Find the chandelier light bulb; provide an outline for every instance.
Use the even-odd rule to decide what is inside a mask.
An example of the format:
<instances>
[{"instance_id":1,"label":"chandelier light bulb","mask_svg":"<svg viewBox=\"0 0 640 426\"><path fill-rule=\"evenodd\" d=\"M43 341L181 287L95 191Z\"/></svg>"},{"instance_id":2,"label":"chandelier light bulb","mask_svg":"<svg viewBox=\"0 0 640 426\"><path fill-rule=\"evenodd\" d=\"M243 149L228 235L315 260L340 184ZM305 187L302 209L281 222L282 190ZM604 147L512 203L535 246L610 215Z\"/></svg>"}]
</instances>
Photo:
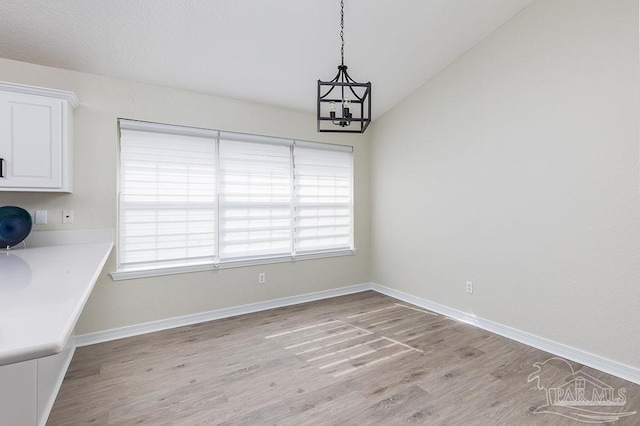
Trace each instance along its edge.
<instances>
[{"instance_id":1,"label":"chandelier light bulb","mask_svg":"<svg viewBox=\"0 0 640 426\"><path fill-rule=\"evenodd\" d=\"M350 100L346 99L343 99L343 118L348 119L346 120L350 119L352 116L351 112L350 111ZM350 125L350 121L346 121L346 125Z\"/></svg>"}]
</instances>

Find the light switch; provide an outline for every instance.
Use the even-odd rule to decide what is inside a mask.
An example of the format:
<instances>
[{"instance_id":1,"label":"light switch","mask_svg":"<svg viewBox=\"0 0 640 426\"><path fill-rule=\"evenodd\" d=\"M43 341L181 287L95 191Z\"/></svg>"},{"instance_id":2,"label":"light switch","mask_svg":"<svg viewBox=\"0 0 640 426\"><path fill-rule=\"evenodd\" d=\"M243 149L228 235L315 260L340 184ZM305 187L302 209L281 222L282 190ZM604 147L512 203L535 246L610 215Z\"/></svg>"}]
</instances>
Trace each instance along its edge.
<instances>
[{"instance_id":1,"label":"light switch","mask_svg":"<svg viewBox=\"0 0 640 426\"><path fill-rule=\"evenodd\" d=\"M35 219L35 224L40 225L44 225L48 223L48 213L45 209L45 211L41 210L36 210Z\"/></svg>"}]
</instances>

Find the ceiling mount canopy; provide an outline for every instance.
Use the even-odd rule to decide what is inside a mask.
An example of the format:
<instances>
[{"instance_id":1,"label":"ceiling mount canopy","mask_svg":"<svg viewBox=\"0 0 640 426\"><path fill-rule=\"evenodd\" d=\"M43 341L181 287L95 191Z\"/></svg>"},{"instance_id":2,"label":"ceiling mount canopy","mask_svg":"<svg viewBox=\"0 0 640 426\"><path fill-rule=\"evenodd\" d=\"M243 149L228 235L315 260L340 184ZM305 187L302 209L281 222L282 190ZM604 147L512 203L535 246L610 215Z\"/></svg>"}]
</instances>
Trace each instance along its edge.
<instances>
[{"instance_id":1,"label":"ceiling mount canopy","mask_svg":"<svg viewBox=\"0 0 640 426\"><path fill-rule=\"evenodd\" d=\"M358 83L350 77L347 71L347 67L344 63L344 0L341 0L340 28L341 46L341 63L338 67L338 74L330 81L324 81L318 80L317 103L317 122L318 132L364 133L371 121L371 83Z\"/></svg>"}]
</instances>

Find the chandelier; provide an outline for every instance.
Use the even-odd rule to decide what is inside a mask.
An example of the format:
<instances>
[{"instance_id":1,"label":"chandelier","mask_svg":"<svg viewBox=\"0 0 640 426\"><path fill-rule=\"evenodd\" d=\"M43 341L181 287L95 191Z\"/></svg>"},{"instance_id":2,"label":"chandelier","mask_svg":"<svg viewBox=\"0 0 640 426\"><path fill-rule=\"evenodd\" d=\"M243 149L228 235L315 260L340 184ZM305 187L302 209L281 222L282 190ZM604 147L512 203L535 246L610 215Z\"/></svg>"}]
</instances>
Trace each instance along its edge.
<instances>
[{"instance_id":1,"label":"chandelier","mask_svg":"<svg viewBox=\"0 0 640 426\"><path fill-rule=\"evenodd\" d=\"M341 0L340 27L341 49L341 63L338 67L338 74L330 81L324 81L318 80L317 103L317 124L318 132L364 133L371 121L371 83L358 83L350 77L347 71L348 67L344 63L344 0Z\"/></svg>"}]
</instances>

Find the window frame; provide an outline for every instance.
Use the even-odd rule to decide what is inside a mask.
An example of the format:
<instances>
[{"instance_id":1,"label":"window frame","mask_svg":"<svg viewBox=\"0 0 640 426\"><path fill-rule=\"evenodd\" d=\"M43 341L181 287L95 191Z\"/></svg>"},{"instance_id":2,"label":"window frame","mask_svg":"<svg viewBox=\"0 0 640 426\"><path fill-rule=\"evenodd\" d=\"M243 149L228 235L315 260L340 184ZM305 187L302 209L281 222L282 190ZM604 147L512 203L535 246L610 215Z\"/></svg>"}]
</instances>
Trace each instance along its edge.
<instances>
[{"instance_id":1,"label":"window frame","mask_svg":"<svg viewBox=\"0 0 640 426\"><path fill-rule=\"evenodd\" d=\"M186 273L199 272L258 265L292 262L333 257L355 255L358 251L355 245L355 234L354 183L355 179L354 152L353 146L258 135L166 124L119 118L118 123L117 201L117 226L116 271L110 273L114 281ZM215 225L216 225L214 257L209 262L190 264L186 258L182 265L179 261L172 266L154 265L154 262L149 262L140 267L122 267L120 263L121 221L122 205L121 201L122 165L122 134L121 129L123 122L126 128L154 132L166 130L179 135L191 135L204 136L213 140L215 144L216 161ZM220 147L221 135L232 135L242 141L275 145L288 144L290 148L291 201L291 252L286 254L268 255L234 259L220 259L220 222L221 218L220 197L220 181L221 177L220 160ZM296 144L300 147L349 153L350 163L349 227L350 233L349 248L306 251L301 254L296 254L296 217L295 160L294 155Z\"/></svg>"}]
</instances>

